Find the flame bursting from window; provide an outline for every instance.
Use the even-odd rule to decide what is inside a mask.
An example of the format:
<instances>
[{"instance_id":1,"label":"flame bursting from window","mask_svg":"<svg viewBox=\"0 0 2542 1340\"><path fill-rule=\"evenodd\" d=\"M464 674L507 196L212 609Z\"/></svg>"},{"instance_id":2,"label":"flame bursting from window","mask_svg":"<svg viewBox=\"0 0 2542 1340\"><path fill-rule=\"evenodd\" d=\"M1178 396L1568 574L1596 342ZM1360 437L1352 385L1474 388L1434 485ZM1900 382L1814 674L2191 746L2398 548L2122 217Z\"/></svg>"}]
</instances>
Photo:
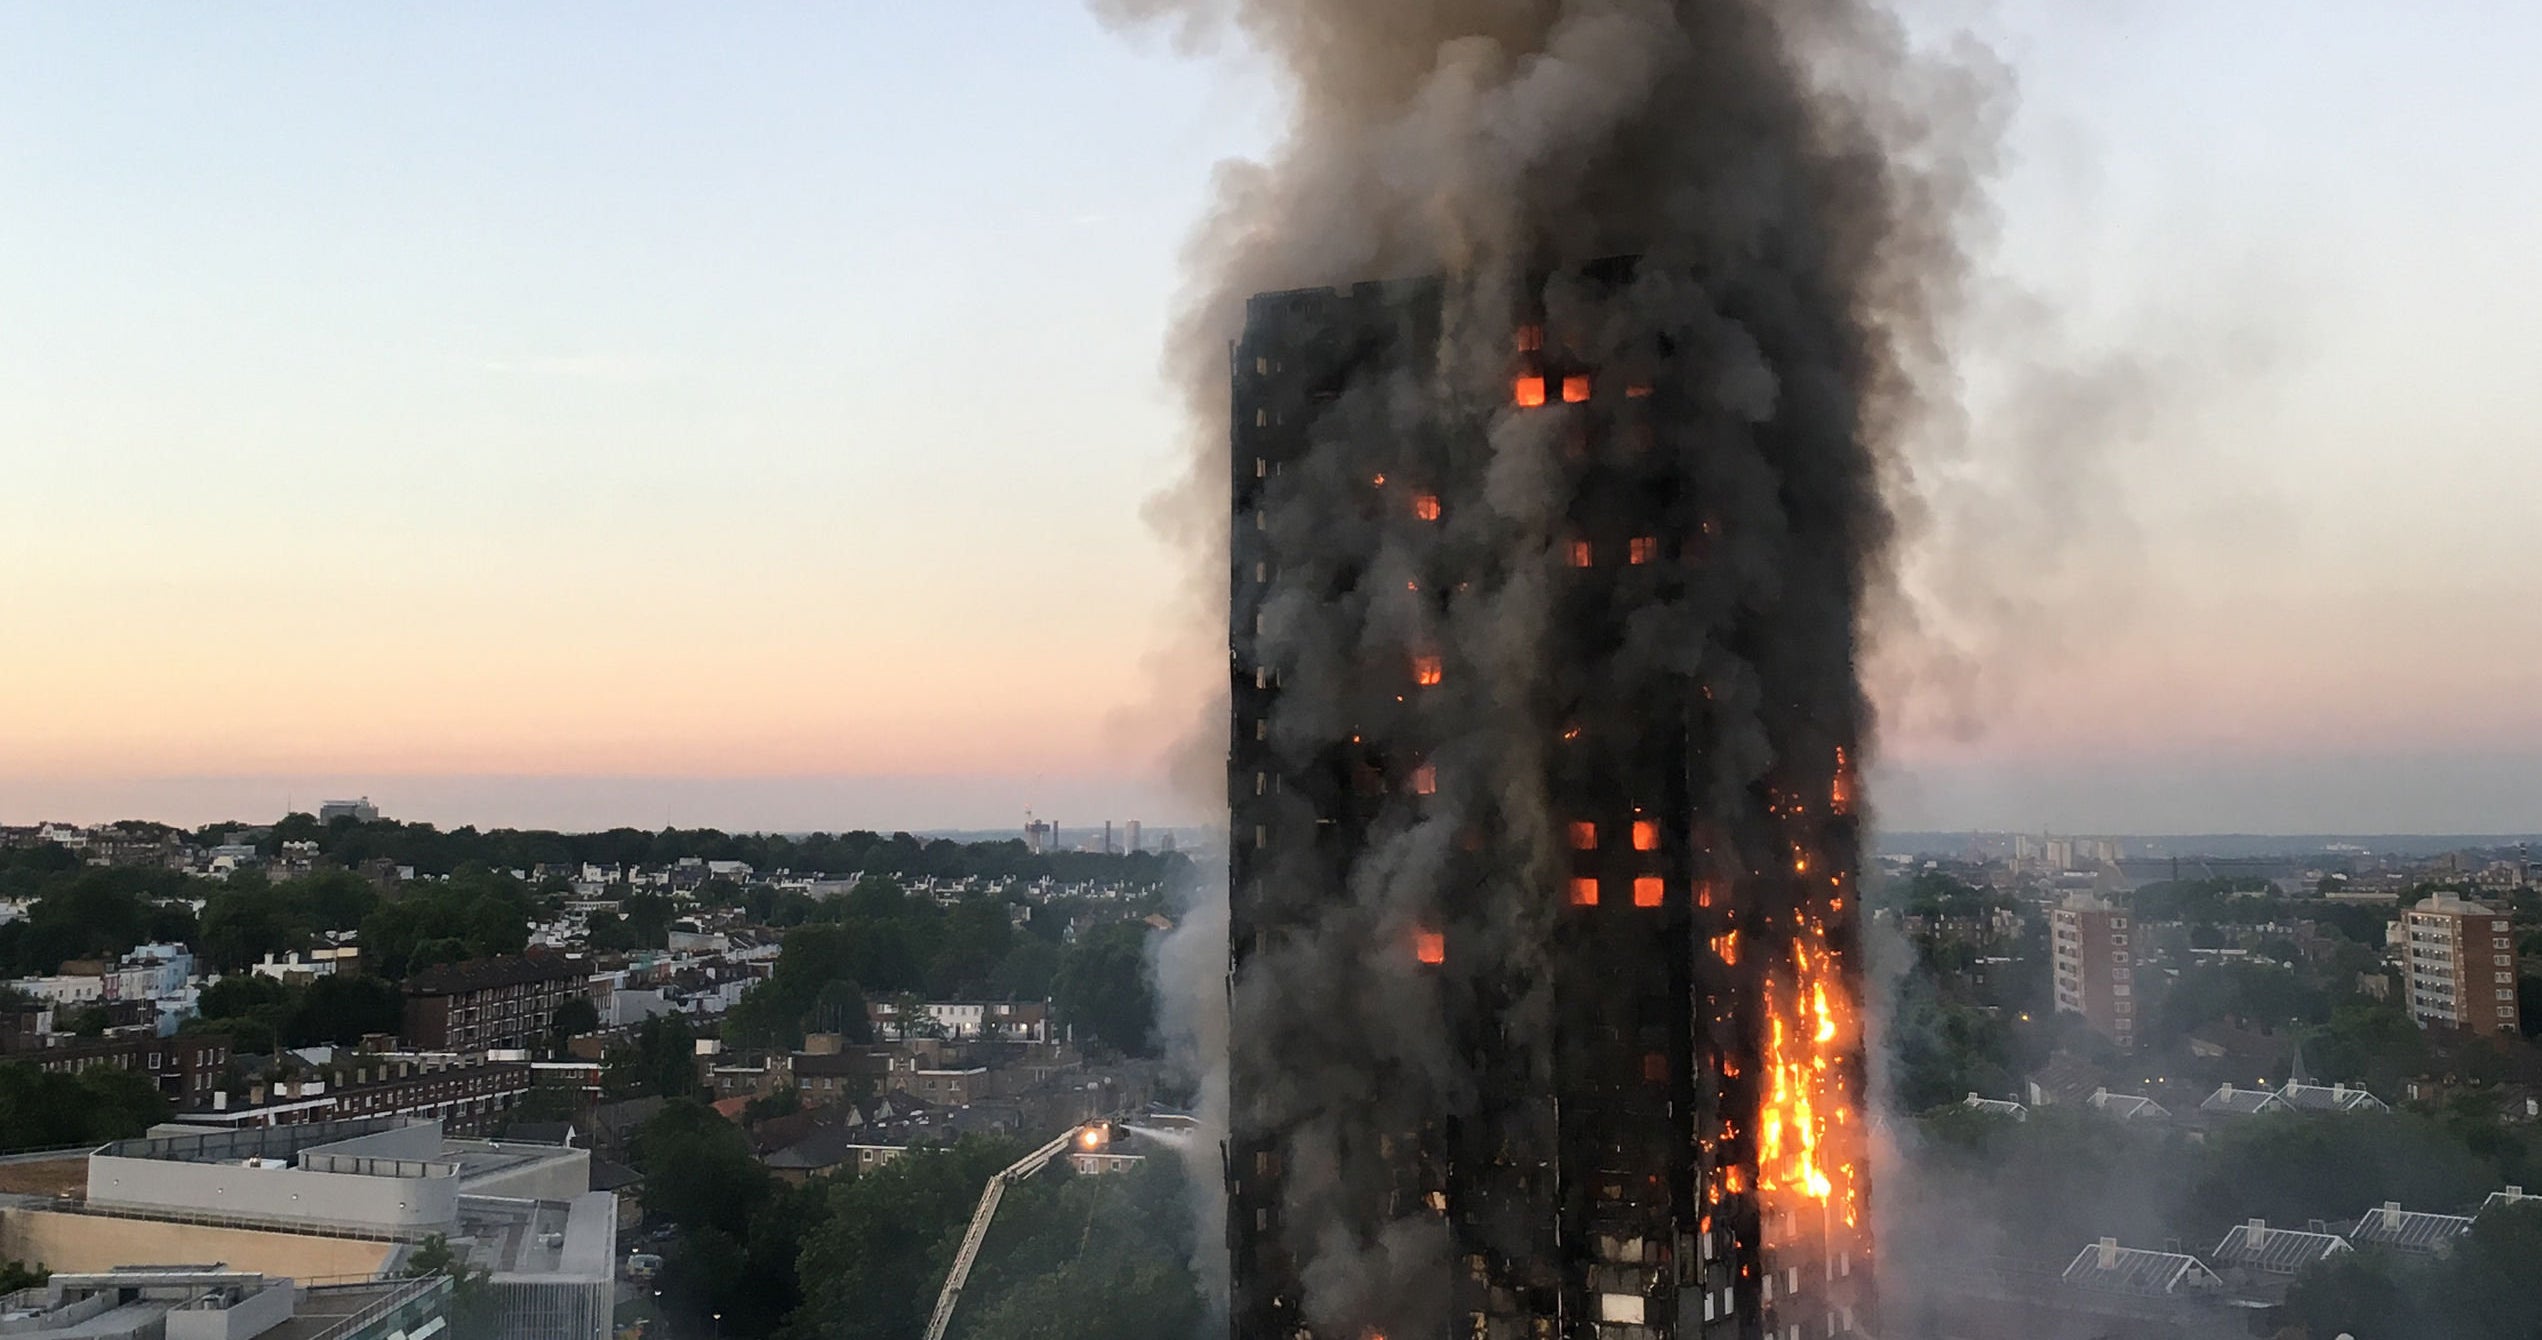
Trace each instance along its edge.
<instances>
[{"instance_id":1,"label":"flame bursting from window","mask_svg":"<svg viewBox=\"0 0 2542 1340\"><path fill-rule=\"evenodd\" d=\"M1860 1204L1857 1171L1862 1164L1849 1058L1859 1032L1856 1008L1847 991L1838 959L1827 944L1823 924L1813 919L1790 947L1789 962L1768 973L1763 993L1767 1025L1764 1088L1758 1131L1759 1188L1770 1202L1807 1202L1853 1226L1857 1224Z\"/></svg>"}]
</instances>

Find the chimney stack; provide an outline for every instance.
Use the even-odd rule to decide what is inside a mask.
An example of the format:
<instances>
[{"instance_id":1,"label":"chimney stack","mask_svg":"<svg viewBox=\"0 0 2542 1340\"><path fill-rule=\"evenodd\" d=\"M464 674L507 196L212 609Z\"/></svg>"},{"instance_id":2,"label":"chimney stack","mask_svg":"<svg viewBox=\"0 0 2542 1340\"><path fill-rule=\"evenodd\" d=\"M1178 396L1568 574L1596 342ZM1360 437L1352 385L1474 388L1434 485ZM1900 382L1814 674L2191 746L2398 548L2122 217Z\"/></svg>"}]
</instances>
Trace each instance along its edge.
<instances>
[{"instance_id":1,"label":"chimney stack","mask_svg":"<svg viewBox=\"0 0 2542 1340\"><path fill-rule=\"evenodd\" d=\"M2268 1228L2265 1220L2256 1218L2249 1221L2246 1228L2246 1245L2248 1249L2256 1252L2264 1249L2267 1238Z\"/></svg>"},{"instance_id":2,"label":"chimney stack","mask_svg":"<svg viewBox=\"0 0 2542 1340\"><path fill-rule=\"evenodd\" d=\"M2113 1271L2117 1269L2120 1249L2118 1240L2114 1237L2102 1237L2098 1243L2099 1268L2104 1271Z\"/></svg>"},{"instance_id":3,"label":"chimney stack","mask_svg":"<svg viewBox=\"0 0 2542 1340\"><path fill-rule=\"evenodd\" d=\"M2383 1226L2387 1232L2398 1232L2401 1224L2401 1207L2398 1201L2386 1201L2382 1207Z\"/></svg>"}]
</instances>

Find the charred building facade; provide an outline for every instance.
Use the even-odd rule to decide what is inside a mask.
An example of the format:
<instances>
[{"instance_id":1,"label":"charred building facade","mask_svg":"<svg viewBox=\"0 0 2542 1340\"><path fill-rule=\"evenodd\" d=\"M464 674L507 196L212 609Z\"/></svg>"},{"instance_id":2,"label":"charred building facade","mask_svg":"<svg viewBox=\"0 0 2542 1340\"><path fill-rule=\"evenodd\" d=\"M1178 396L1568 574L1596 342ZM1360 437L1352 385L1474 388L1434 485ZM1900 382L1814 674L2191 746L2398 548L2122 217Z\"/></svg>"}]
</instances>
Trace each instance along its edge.
<instances>
[{"instance_id":1,"label":"charred building facade","mask_svg":"<svg viewBox=\"0 0 2542 1340\"><path fill-rule=\"evenodd\" d=\"M1411 280L1256 295L1232 354L1230 1106L1228 1234L1237 1340L1673 1340L1847 1336L1871 1326L1850 762L1864 715L1853 664L1862 531L1878 525L1853 424L1738 379L1823 333L1731 281L1653 262L1610 261L1492 282ZM1755 343L1745 349L1688 316L1694 291Z\"/></svg>"}]
</instances>

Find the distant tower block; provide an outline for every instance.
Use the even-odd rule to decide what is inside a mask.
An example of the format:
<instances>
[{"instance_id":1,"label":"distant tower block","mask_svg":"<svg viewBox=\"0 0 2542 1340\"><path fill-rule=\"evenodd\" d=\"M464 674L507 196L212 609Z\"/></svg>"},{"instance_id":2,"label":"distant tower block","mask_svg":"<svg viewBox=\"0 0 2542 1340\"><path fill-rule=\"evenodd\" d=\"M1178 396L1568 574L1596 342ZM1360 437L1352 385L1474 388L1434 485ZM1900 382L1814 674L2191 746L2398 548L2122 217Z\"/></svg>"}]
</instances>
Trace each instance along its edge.
<instances>
[{"instance_id":1,"label":"distant tower block","mask_svg":"<svg viewBox=\"0 0 2542 1340\"><path fill-rule=\"evenodd\" d=\"M1126 822L1124 850L1129 853L1136 853L1142 851L1142 826L1140 821L1134 819Z\"/></svg>"}]
</instances>

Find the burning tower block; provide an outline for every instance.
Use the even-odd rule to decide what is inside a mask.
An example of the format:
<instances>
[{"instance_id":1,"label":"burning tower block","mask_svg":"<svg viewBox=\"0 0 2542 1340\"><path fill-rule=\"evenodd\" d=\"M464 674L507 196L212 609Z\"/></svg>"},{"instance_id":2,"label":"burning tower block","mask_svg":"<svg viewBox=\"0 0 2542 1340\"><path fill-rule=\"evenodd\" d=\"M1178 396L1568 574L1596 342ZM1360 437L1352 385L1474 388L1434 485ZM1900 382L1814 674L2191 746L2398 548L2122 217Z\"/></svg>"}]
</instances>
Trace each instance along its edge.
<instances>
[{"instance_id":1,"label":"burning tower block","mask_svg":"<svg viewBox=\"0 0 2542 1340\"><path fill-rule=\"evenodd\" d=\"M1849 398L1776 383L1844 342L1807 309L1654 259L1607 261L1529 276L1413 280L1256 295L1232 354L1230 1250L1237 1340L1573 1340L1852 1335L1872 1326L1851 766L1865 712L1853 665L1862 568L1882 522Z\"/></svg>"}]
</instances>

